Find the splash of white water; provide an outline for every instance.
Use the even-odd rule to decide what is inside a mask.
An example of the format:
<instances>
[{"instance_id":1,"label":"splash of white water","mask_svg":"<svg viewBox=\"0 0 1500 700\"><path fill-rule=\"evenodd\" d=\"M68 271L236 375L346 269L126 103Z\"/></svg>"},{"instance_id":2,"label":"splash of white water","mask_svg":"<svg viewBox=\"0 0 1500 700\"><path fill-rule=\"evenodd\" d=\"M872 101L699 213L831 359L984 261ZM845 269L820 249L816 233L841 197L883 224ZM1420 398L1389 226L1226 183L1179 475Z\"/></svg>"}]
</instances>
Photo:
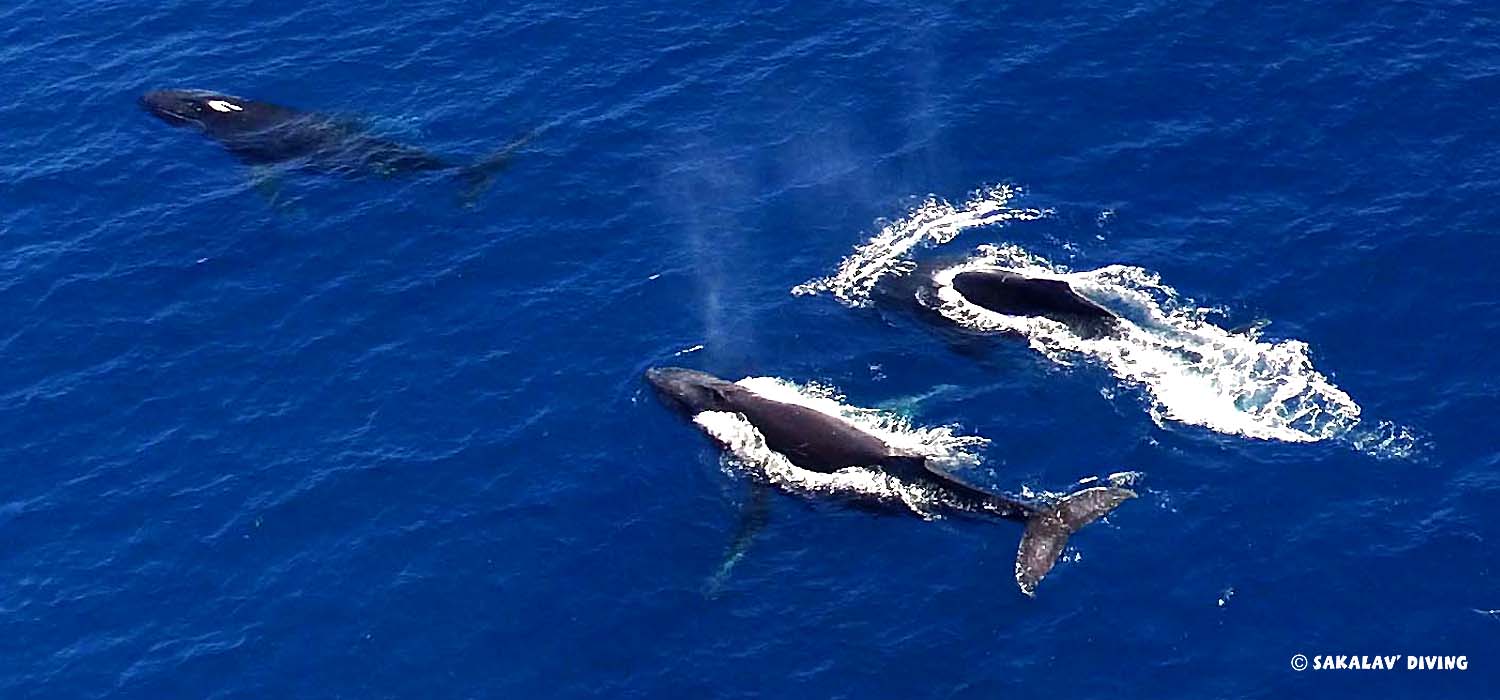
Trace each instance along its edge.
<instances>
[{"instance_id":1,"label":"splash of white water","mask_svg":"<svg viewBox=\"0 0 1500 700\"><path fill-rule=\"evenodd\" d=\"M810 295L829 291L844 304L855 307L868 305L871 289L886 274L908 272L913 265L907 255L918 247L940 245L949 242L964 230L1011 221L1035 220L1051 214L1049 210L1010 208L1008 203L1021 192L1018 187L1002 185L979 190L960 207L934 197L929 198L903 218L887 223L878 234L843 260L834 276L812 280L792 289L793 295Z\"/></svg>"},{"instance_id":2,"label":"splash of white water","mask_svg":"<svg viewBox=\"0 0 1500 700\"><path fill-rule=\"evenodd\" d=\"M1382 457L1410 457L1418 448L1418 438L1408 429L1387 422L1371 425L1362 419L1359 404L1311 365L1308 344L1298 340L1264 342L1254 333L1233 333L1206 321L1210 310L1181 297L1150 270L1120 265L1076 273L1015 245L984 245L966 261L933 274L936 298L928 301L941 315L968 329L1021 335L1037 352L1062 365L1084 358L1101 364L1122 381L1143 388L1150 402L1150 415L1159 424L1170 419L1223 433L1268 440L1306 442L1339 439L1366 453ZM945 244L966 229L1044 216L1049 212L1008 207L1017 191L1004 187L982 191L960 207L931 199L903 219L889 224L842 262L834 275L795 287L793 294L829 292L850 307L867 306L876 283L885 276L906 274L916 266L908 255L918 247ZM1086 339L1059 322L1044 318L1003 315L970 303L951 286L954 276L966 270L1000 267L1034 277L1064 280L1079 293L1121 316L1120 334Z\"/></svg>"}]
</instances>

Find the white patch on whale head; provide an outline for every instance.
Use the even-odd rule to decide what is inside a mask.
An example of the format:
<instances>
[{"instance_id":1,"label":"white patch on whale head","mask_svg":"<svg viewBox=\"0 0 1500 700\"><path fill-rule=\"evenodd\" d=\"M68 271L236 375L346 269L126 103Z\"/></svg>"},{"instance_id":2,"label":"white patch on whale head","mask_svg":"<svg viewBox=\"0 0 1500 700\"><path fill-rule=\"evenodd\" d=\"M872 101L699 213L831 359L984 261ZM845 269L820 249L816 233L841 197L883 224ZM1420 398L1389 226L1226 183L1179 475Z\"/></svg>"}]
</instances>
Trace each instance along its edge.
<instances>
[{"instance_id":1,"label":"white patch on whale head","mask_svg":"<svg viewBox=\"0 0 1500 700\"><path fill-rule=\"evenodd\" d=\"M208 100L206 103L210 108L216 111L225 113L243 111L243 107L228 101L214 99L216 100Z\"/></svg>"}]
</instances>

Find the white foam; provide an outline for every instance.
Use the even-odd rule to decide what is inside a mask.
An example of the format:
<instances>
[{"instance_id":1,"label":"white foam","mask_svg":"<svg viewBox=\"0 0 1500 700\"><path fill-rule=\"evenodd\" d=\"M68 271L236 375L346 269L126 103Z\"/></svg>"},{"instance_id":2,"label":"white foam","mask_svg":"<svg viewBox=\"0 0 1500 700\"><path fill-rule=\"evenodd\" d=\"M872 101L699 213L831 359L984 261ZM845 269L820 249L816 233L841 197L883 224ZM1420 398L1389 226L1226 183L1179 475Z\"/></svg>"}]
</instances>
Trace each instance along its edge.
<instances>
[{"instance_id":1,"label":"white foam","mask_svg":"<svg viewBox=\"0 0 1500 700\"><path fill-rule=\"evenodd\" d=\"M1007 204L1020 193L1019 188L1001 185L976 191L969 201L958 207L935 197L930 197L905 217L886 224L878 234L843 260L834 276L812 280L792 289L793 295L812 295L828 291L846 305L861 306L867 305L870 292L882 276L910 271L911 264L907 255L917 247L946 244L964 230L1011 221L1035 220L1048 215L1051 211L1035 209L1013 209Z\"/></svg>"},{"instance_id":2,"label":"white foam","mask_svg":"<svg viewBox=\"0 0 1500 700\"><path fill-rule=\"evenodd\" d=\"M1350 396L1312 366L1307 343L1297 340L1266 342L1253 335L1233 333L1205 321L1210 310L1183 300L1154 273L1140 268L1117 265L1073 274L1015 246L981 246L971 259L935 275L938 312L956 323L975 330L1011 332L1025 337L1033 349L1062 365L1082 356L1106 366L1117 378L1144 389L1151 400L1150 413L1158 423L1169 420L1200 426L1223 433L1268 440L1311 442L1344 437L1364 451L1398 457L1416 445L1408 431L1382 426L1383 440L1355 429L1361 425L1361 408ZM1001 315L968 302L951 284L953 277L966 269L1001 267L1035 277L1062 279L1079 293L1121 314L1120 334L1094 338L1083 338L1063 324L1049 319Z\"/></svg>"},{"instance_id":3,"label":"white foam","mask_svg":"<svg viewBox=\"0 0 1500 700\"><path fill-rule=\"evenodd\" d=\"M1360 405L1311 365L1308 345L1300 340L1261 341L1257 333L1232 333L1205 320L1212 309L1198 307L1146 269L1119 265L1077 273L1014 245L983 245L967 260L933 275L937 290L934 309L955 323L973 330L1017 334L1050 360L1065 365L1082 358L1102 365L1120 380L1143 389L1150 402L1149 413L1155 422L1176 421L1228 434L1267 440L1306 442L1339 439L1369 454L1384 457L1410 457L1419 443L1410 430L1384 421L1373 426L1362 420ZM1008 208L1015 190L1000 188L982 191L960 208L929 200L903 220L892 223L842 262L834 276L805 283L792 291L798 295L829 291L848 306L865 306L876 282L885 275L907 273L913 266L908 254L919 246L947 243L965 229L1039 217L1048 212ZM953 276L968 269L1003 267L1029 276L1064 280L1079 293L1122 316L1121 334L1084 339L1056 320L999 314L970 303L951 286Z\"/></svg>"}]
</instances>

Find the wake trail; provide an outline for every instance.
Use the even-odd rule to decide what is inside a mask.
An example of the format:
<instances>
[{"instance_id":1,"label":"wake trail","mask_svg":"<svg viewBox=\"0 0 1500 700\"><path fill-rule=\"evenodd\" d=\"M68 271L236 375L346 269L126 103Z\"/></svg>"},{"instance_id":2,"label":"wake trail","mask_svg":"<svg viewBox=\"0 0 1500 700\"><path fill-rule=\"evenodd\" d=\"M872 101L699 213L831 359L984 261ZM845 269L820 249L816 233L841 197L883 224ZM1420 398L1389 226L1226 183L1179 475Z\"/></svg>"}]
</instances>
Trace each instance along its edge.
<instances>
[{"instance_id":1,"label":"wake trail","mask_svg":"<svg viewBox=\"0 0 1500 700\"><path fill-rule=\"evenodd\" d=\"M1410 429L1386 421L1366 421L1359 404L1312 365L1308 343L1294 339L1264 341L1257 330L1233 333L1207 320L1217 309L1199 307L1145 268L1117 265L1077 273L1016 245L980 245L969 258L933 273L934 296L919 300L964 329L1023 336L1030 347L1057 364L1068 365L1082 359L1102 366L1123 383L1141 388L1148 401L1148 413L1158 425L1170 420L1230 435L1288 442L1340 441L1364 453L1383 458L1410 458L1419 451L1420 440ZM930 198L901 220L890 222L841 262L835 274L794 287L793 295L828 293L849 307L868 307L874 289L881 279L909 274L917 266L911 255L919 249L947 244L966 230L1038 219L1051 214L1046 210L1011 207L1018 190L1004 186L981 190L961 206ZM1121 317L1120 334L1097 338L1083 338L1064 324L1047 318L1004 315L970 303L951 286L954 277L965 270L1003 268L1032 277L1064 280L1077 292Z\"/></svg>"}]
</instances>

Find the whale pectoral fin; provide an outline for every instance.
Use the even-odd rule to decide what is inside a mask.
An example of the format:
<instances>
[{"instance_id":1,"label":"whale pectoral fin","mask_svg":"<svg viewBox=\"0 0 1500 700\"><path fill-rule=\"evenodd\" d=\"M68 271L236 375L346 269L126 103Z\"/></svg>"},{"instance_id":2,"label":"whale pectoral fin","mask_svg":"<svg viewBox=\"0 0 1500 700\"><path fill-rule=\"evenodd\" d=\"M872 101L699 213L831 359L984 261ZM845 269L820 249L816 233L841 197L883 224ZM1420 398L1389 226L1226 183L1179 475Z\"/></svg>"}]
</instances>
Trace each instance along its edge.
<instances>
[{"instance_id":1,"label":"whale pectoral fin","mask_svg":"<svg viewBox=\"0 0 1500 700\"><path fill-rule=\"evenodd\" d=\"M1041 508L1029 518L1017 552L1015 571L1017 584L1025 595L1034 596L1037 585L1051 570L1062 553L1071 534L1108 513L1124 501L1136 497L1136 493L1127 489L1112 487L1094 487L1071 494L1053 508Z\"/></svg>"},{"instance_id":2,"label":"whale pectoral fin","mask_svg":"<svg viewBox=\"0 0 1500 700\"><path fill-rule=\"evenodd\" d=\"M274 206L281 191L281 182L277 169L267 166L252 166L250 176L252 187L263 196Z\"/></svg>"},{"instance_id":3,"label":"whale pectoral fin","mask_svg":"<svg viewBox=\"0 0 1500 700\"><path fill-rule=\"evenodd\" d=\"M770 505L769 488L762 483L750 482L746 502L742 505L734 536L723 560L713 575L709 577L704 587L704 596L716 599L721 593L733 568L744 556L754 539L768 522Z\"/></svg>"},{"instance_id":4,"label":"whale pectoral fin","mask_svg":"<svg viewBox=\"0 0 1500 700\"><path fill-rule=\"evenodd\" d=\"M960 357L980 363L987 362L996 354L993 338L965 332L966 333L945 333L944 342L947 350Z\"/></svg>"},{"instance_id":5,"label":"whale pectoral fin","mask_svg":"<svg viewBox=\"0 0 1500 700\"><path fill-rule=\"evenodd\" d=\"M252 187L263 197L273 210L285 214L299 214L303 212L291 198L284 194L281 170L272 166L253 166L250 177Z\"/></svg>"},{"instance_id":6,"label":"whale pectoral fin","mask_svg":"<svg viewBox=\"0 0 1500 700\"><path fill-rule=\"evenodd\" d=\"M514 139L496 152L468 166L459 169L459 176L463 183L460 195L460 205L468 210L476 207L480 196L485 190L495 175L509 167L516 153L528 144L545 130L545 125L534 128Z\"/></svg>"}]
</instances>

